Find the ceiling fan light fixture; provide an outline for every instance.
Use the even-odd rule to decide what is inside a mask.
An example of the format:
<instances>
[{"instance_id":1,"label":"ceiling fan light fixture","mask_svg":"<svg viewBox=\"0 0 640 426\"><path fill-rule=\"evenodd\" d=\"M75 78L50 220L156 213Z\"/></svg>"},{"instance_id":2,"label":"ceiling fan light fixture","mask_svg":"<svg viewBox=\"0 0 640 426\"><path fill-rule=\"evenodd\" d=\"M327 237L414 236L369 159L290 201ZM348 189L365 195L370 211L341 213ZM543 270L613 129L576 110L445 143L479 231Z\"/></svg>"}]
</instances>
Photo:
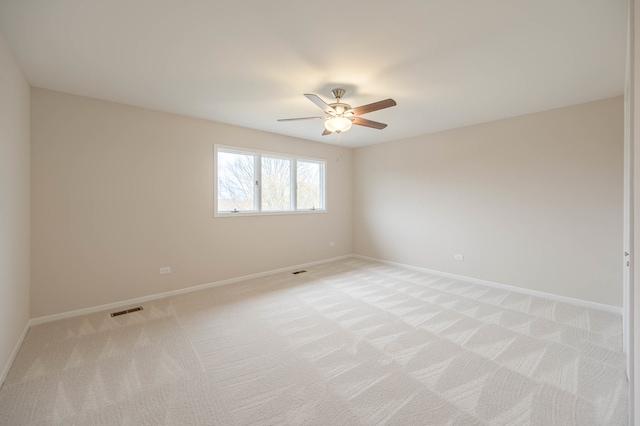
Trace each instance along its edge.
<instances>
[{"instance_id":1,"label":"ceiling fan light fixture","mask_svg":"<svg viewBox=\"0 0 640 426\"><path fill-rule=\"evenodd\" d=\"M352 121L347 118L343 117L335 117L328 119L324 122L326 130L333 132L340 133L346 131L350 129L352 125Z\"/></svg>"}]
</instances>

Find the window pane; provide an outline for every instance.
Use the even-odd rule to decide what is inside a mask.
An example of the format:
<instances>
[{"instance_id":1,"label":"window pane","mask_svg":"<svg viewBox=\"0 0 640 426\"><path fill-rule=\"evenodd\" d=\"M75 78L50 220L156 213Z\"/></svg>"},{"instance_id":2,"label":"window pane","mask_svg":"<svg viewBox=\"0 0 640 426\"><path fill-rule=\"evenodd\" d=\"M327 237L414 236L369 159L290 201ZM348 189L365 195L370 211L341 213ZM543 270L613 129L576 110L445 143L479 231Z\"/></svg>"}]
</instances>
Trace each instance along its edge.
<instances>
[{"instance_id":1,"label":"window pane","mask_svg":"<svg viewBox=\"0 0 640 426\"><path fill-rule=\"evenodd\" d=\"M291 211L291 160L264 156L263 154L262 159L262 168L261 191L262 205L260 209L270 211Z\"/></svg>"},{"instance_id":2,"label":"window pane","mask_svg":"<svg viewBox=\"0 0 640 426\"><path fill-rule=\"evenodd\" d=\"M255 210L256 203L255 202L256 193L255 178L255 156L251 154L243 154L218 151L218 167L217 171L218 183L218 211L250 211Z\"/></svg>"},{"instance_id":3,"label":"window pane","mask_svg":"<svg viewBox=\"0 0 640 426\"><path fill-rule=\"evenodd\" d=\"M297 209L324 209L322 193L322 185L323 173L322 174L323 163L298 160L297 165Z\"/></svg>"}]
</instances>

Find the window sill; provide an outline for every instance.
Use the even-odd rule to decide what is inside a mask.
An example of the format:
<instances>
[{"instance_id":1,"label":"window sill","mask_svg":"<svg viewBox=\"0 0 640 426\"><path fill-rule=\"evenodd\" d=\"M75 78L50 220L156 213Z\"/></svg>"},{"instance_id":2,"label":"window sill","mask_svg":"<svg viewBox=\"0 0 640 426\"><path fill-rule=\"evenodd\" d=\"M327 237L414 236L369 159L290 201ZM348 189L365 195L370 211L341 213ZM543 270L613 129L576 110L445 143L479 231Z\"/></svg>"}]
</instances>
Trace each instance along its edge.
<instances>
[{"instance_id":1,"label":"window sill","mask_svg":"<svg viewBox=\"0 0 640 426\"><path fill-rule=\"evenodd\" d=\"M260 216L270 216L289 215L312 214L322 214L327 213L327 209L321 210L312 210L290 211L279 211L257 212L250 212L242 213L244 212L232 213L214 213L215 218L237 217Z\"/></svg>"}]
</instances>

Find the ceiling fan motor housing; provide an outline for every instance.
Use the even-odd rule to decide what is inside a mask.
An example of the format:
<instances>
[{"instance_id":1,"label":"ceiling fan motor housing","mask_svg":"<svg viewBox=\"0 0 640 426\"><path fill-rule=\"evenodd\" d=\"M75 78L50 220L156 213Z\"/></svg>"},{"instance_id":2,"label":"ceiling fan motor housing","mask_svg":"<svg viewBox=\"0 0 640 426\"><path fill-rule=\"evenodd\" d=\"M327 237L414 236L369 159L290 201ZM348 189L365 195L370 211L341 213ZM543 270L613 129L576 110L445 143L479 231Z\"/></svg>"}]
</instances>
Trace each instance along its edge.
<instances>
[{"instance_id":1,"label":"ceiling fan motor housing","mask_svg":"<svg viewBox=\"0 0 640 426\"><path fill-rule=\"evenodd\" d=\"M345 116L354 115L351 113L344 114L351 109L351 106L349 104L337 102L338 103L333 103L328 105L331 107L335 110L337 114L335 115L340 116Z\"/></svg>"}]
</instances>

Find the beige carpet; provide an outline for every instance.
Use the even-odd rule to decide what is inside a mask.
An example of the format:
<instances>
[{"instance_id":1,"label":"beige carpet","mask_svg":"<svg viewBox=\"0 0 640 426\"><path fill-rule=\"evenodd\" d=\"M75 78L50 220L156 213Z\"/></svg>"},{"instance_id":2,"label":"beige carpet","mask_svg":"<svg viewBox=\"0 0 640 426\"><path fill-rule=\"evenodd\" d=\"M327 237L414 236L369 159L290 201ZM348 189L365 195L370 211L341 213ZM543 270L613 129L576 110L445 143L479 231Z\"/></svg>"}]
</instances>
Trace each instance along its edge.
<instances>
[{"instance_id":1,"label":"beige carpet","mask_svg":"<svg viewBox=\"0 0 640 426\"><path fill-rule=\"evenodd\" d=\"M311 268L304 274L285 273L142 304L145 310L114 318L103 312L35 326L30 330L0 393L0 423L4 425L276 425L349 425L372 424L409 425L622 425L627 423L627 385L619 316L353 258Z\"/></svg>"}]
</instances>

